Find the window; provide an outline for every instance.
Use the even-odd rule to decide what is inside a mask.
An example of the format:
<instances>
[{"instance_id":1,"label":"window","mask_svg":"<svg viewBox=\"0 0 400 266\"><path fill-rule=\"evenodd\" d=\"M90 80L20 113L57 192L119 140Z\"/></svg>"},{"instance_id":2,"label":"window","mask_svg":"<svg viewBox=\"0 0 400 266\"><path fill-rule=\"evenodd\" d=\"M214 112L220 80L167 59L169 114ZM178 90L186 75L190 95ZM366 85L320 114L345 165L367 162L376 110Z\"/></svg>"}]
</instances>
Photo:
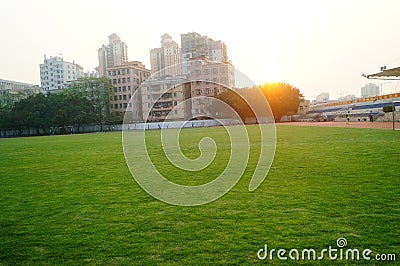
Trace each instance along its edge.
<instances>
[{"instance_id":1,"label":"window","mask_svg":"<svg viewBox=\"0 0 400 266\"><path fill-rule=\"evenodd\" d=\"M118 96L119 100L122 100L122 95L120 95Z\"/></svg>"},{"instance_id":2,"label":"window","mask_svg":"<svg viewBox=\"0 0 400 266\"><path fill-rule=\"evenodd\" d=\"M126 69L126 73L129 74L130 74L130 69Z\"/></svg>"},{"instance_id":3,"label":"window","mask_svg":"<svg viewBox=\"0 0 400 266\"><path fill-rule=\"evenodd\" d=\"M123 92L127 91L126 90L126 86L123 86L122 89Z\"/></svg>"},{"instance_id":4,"label":"window","mask_svg":"<svg viewBox=\"0 0 400 266\"><path fill-rule=\"evenodd\" d=\"M124 78L122 78L122 83L126 83L126 79Z\"/></svg>"},{"instance_id":5,"label":"window","mask_svg":"<svg viewBox=\"0 0 400 266\"><path fill-rule=\"evenodd\" d=\"M127 108L127 103L124 103L123 106L125 108Z\"/></svg>"},{"instance_id":6,"label":"window","mask_svg":"<svg viewBox=\"0 0 400 266\"><path fill-rule=\"evenodd\" d=\"M123 100L127 100L127 95L124 94L123 96Z\"/></svg>"},{"instance_id":7,"label":"window","mask_svg":"<svg viewBox=\"0 0 400 266\"><path fill-rule=\"evenodd\" d=\"M113 79L113 84L117 84L117 80L115 79Z\"/></svg>"},{"instance_id":8,"label":"window","mask_svg":"<svg viewBox=\"0 0 400 266\"><path fill-rule=\"evenodd\" d=\"M125 75L125 69L124 69L122 70L121 71L121 75Z\"/></svg>"},{"instance_id":9,"label":"window","mask_svg":"<svg viewBox=\"0 0 400 266\"><path fill-rule=\"evenodd\" d=\"M130 77L127 77L127 81L129 84L130 80Z\"/></svg>"},{"instance_id":10,"label":"window","mask_svg":"<svg viewBox=\"0 0 400 266\"><path fill-rule=\"evenodd\" d=\"M114 109L118 109L118 104L114 104Z\"/></svg>"},{"instance_id":11,"label":"window","mask_svg":"<svg viewBox=\"0 0 400 266\"><path fill-rule=\"evenodd\" d=\"M114 97L115 102L116 101L118 100L118 96L116 94Z\"/></svg>"},{"instance_id":12,"label":"window","mask_svg":"<svg viewBox=\"0 0 400 266\"><path fill-rule=\"evenodd\" d=\"M131 89L131 86L128 86L128 91L132 90Z\"/></svg>"},{"instance_id":13,"label":"window","mask_svg":"<svg viewBox=\"0 0 400 266\"><path fill-rule=\"evenodd\" d=\"M121 79L119 77L118 79L118 83L121 83Z\"/></svg>"}]
</instances>

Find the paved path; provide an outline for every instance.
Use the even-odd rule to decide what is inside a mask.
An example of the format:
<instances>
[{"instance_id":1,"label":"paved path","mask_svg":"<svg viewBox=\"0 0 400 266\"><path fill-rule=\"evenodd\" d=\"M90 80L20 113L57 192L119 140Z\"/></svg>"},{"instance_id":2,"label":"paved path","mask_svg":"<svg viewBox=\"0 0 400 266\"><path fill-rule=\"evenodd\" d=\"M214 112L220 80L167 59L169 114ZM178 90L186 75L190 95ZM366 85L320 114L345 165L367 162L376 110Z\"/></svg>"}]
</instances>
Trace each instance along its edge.
<instances>
[{"instance_id":1,"label":"paved path","mask_svg":"<svg viewBox=\"0 0 400 266\"><path fill-rule=\"evenodd\" d=\"M332 127L339 127L358 128L375 128L386 129L390 129L394 128L392 122L351 122L348 124L345 122L287 122L283 123L279 123L276 125L282 125L303 126L311 126ZM398 131L400 128L400 122L396 122L395 127Z\"/></svg>"}]
</instances>

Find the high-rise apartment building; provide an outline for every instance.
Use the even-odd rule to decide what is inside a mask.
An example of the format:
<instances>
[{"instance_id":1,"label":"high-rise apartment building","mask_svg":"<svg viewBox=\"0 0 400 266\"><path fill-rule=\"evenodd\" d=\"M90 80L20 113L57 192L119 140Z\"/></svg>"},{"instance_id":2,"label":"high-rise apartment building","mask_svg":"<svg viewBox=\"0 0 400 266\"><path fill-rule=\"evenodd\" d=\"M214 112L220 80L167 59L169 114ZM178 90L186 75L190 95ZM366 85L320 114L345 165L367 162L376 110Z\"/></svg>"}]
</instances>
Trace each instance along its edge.
<instances>
[{"instance_id":1,"label":"high-rise apartment building","mask_svg":"<svg viewBox=\"0 0 400 266\"><path fill-rule=\"evenodd\" d=\"M124 63L118 66L108 67L106 73L109 80L113 87L112 99L110 99L111 109L110 107L111 112L118 112L123 113L128 106L133 109L134 113L134 118L137 119L142 117L142 113L141 98L140 91L136 95L135 93L138 88L150 75L150 70L146 69L144 65L141 62L135 61ZM130 99L135 96L132 100Z\"/></svg>"},{"instance_id":2,"label":"high-rise apartment building","mask_svg":"<svg viewBox=\"0 0 400 266\"><path fill-rule=\"evenodd\" d=\"M74 62L70 63L63 60L63 58L58 56L54 57L46 58L46 55L44 58L44 63L40 65L40 72L41 86L44 93L50 93L58 91L66 87L68 82L71 81L76 80L84 76L83 72L83 68Z\"/></svg>"},{"instance_id":3,"label":"high-rise apartment building","mask_svg":"<svg viewBox=\"0 0 400 266\"><path fill-rule=\"evenodd\" d=\"M209 104L211 104L211 100L205 97L215 97L226 90L235 86L235 75L234 67L230 63L214 62L203 56L189 59L189 77L191 84L191 89L192 111L193 116L199 116L203 115L208 116L211 109Z\"/></svg>"},{"instance_id":4,"label":"high-rise apartment building","mask_svg":"<svg viewBox=\"0 0 400 266\"><path fill-rule=\"evenodd\" d=\"M155 77L153 76L144 82L141 87L142 101L143 115L143 119L147 121L162 121L185 120L191 118L191 101L189 99L191 94L190 89L191 87L185 76L163 77Z\"/></svg>"},{"instance_id":5,"label":"high-rise apartment building","mask_svg":"<svg viewBox=\"0 0 400 266\"><path fill-rule=\"evenodd\" d=\"M372 83L368 83L370 84L367 84L361 88L361 96L362 98L367 97L376 96L381 94L379 86Z\"/></svg>"},{"instance_id":6,"label":"high-rise apartment building","mask_svg":"<svg viewBox=\"0 0 400 266\"><path fill-rule=\"evenodd\" d=\"M179 46L176 42L172 40L171 36L167 34L161 35L161 47L152 49L150 52L151 74L156 74L160 77L167 76L176 76L181 74L181 65L180 67L181 59L181 50Z\"/></svg>"},{"instance_id":7,"label":"high-rise apartment building","mask_svg":"<svg viewBox=\"0 0 400 266\"><path fill-rule=\"evenodd\" d=\"M127 52L127 45L121 41L120 37L114 33L108 36L109 42L108 46L103 44L101 48L98 49L98 58L99 62L98 71L100 77L106 76L107 68L121 65L128 61Z\"/></svg>"},{"instance_id":8,"label":"high-rise apartment building","mask_svg":"<svg viewBox=\"0 0 400 266\"><path fill-rule=\"evenodd\" d=\"M203 36L195 32L185 34L181 34L182 65L182 74L189 74L189 65L188 61L192 58L200 56L205 56L210 60L216 62L225 63L229 62L227 51L227 47L225 43L219 40L215 41L207 36Z\"/></svg>"}]
</instances>

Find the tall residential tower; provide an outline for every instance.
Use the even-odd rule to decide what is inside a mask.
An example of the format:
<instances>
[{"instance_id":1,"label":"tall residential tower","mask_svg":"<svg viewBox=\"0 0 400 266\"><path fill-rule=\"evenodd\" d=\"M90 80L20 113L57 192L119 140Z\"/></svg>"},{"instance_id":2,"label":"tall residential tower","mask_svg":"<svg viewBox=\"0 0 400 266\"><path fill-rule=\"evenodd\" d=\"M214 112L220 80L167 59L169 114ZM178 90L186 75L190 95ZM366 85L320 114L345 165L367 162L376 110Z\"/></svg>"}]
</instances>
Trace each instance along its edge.
<instances>
[{"instance_id":1,"label":"tall residential tower","mask_svg":"<svg viewBox=\"0 0 400 266\"><path fill-rule=\"evenodd\" d=\"M203 56L210 60L214 62L223 63L228 63L229 61L227 51L227 47L225 43L219 40L215 41L207 36L203 36L195 32L185 34L181 34L182 63L182 74L189 74L189 60L196 57Z\"/></svg>"},{"instance_id":2,"label":"tall residential tower","mask_svg":"<svg viewBox=\"0 0 400 266\"><path fill-rule=\"evenodd\" d=\"M119 66L128 61L127 52L127 45L121 41L120 37L114 33L108 36L109 40L109 44L107 46L103 44L101 48L98 49L98 56L99 62L98 71L100 77L106 76L107 72L107 68L117 66Z\"/></svg>"},{"instance_id":3,"label":"tall residential tower","mask_svg":"<svg viewBox=\"0 0 400 266\"><path fill-rule=\"evenodd\" d=\"M181 65L180 67L181 59L181 50L179 46L176 42L172 40L171 36L167 34L161 35L161 47L152 49L150 53L151 73L153 74L157 73L158 76L176 76L181 74Z\"/></svg>"}]
</instances>

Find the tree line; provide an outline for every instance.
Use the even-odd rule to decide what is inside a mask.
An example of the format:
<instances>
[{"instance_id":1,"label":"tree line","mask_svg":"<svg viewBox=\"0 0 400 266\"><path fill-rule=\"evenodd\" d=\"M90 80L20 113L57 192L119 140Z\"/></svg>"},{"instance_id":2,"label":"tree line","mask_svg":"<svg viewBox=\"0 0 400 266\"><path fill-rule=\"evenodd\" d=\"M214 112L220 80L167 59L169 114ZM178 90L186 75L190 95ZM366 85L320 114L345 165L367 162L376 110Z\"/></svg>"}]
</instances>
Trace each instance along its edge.
<instances>
[{"instance_id":1,"label":"tree line","mask_svg":"<svg viewBox=\"0 0 400 266\"><path fill-rule=\"evenodd\" d=\"M98 125L101 131L104 125L117 124L122 123L123 119L123 113L110 113L110 98L112 95L112 86L107 78L87 78L73 82L70 87L49 95L39 94L33 95L12 104L6 104L0 105L0 130L17 130L20 132L25 129L33 129L48 133L50 128L59 127L73 126L79 129L80 125ZM297 113L300 102L304 100L303 96L297 88L287 83L266 83L266 84L251 88L236 90L227 90L216 97L225 102L233 108L240 116L243 120L256 118L253 111L242 97L244 95L249 98L253 97L258 97L259 93L254 93L260 90L268 101L274 116L275 121L280 121L281 117L285 115L293 115Z\"/></svg>"},{"instance_id":2,"label":"tree line","mask_svg":"<svg viewBox=\"0 0 400 266\"><path fill-rule=\"evenodd\" d=\"M278 82L274 83L267 83L251 88L247 88L236 90L227 90L216 97L225 102L235 110L243 121L247 119L255 119L255 115L250 107L244 99L244 98L251 99L255 102L259 101L264 102L258 98L259 96L259 91L261 91L262 95L266 98L268 102L276 122L279 122L283 116L288 115L288 116L297 114L300 103L304 100L304 96L300 93L299 89L287 83Z\"/></svg>"},{"instance_id":3,"label":"tree line","mask_svg":"<svg viewBox=\"0 0 400 266\"><path fill-rule=\"evenodd\" d=\"M14 103L3 104L0 108L0 130L8 130L12 129L21 131L25 129L35 129L38 131L48 132L50 128L70 126L75 126L79 129L80 125L99 125L101 130L105 124L114 123L121 123L122 119L122 115L114 113L110 115L110 99L112 86L107 78L85 78L72 83L71 86L56 93L45 95L40 93L33 95Z\"/></svg>"}]
</instances>

